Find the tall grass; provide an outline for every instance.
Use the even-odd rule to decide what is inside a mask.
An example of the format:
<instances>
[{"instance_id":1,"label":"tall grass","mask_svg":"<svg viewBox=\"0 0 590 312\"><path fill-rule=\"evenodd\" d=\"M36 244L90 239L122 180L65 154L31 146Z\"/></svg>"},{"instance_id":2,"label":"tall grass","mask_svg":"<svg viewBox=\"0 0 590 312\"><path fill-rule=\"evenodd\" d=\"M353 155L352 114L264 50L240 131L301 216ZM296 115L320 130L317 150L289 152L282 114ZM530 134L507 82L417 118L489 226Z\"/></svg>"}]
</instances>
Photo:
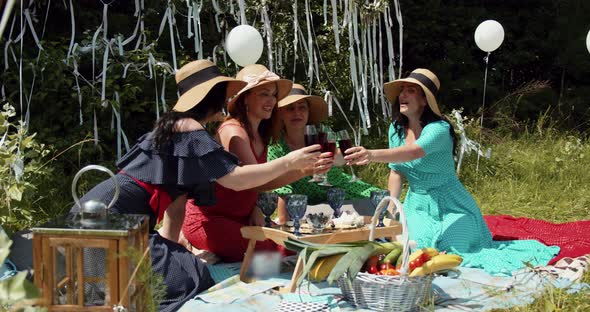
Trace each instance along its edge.
<instances>
[{"instance_id":1,"label":"tall grass","mask_svg":"<svg viewBox=\"0 0 590 312\"><path fill-rule=\"evenodd\" d=\"M520 125L517 132L500 130L492 132L485 132L481 143L492 150L490 159L480 158L478 171L476 154L466 156L463 161L460 178L475 199L484 215L501 214L547 220L553 222L563 222L590 219L590 142L584 134L559 132L555 125L542 116L533 126ZM573 294L568 294L567 290L548 287L531 305L496 311L590 311L590 296L587 291ZM360 168L354 168L363 180L386 189L389 170L385 164L371 164ZM479 136L478 127L471 123L467 129L469 137L477 140ZM374 147L385 148L388 144L380 139L367 144ZM581 282L590 283L590 272L586 272Z\"/></svg>"}]
</instances>

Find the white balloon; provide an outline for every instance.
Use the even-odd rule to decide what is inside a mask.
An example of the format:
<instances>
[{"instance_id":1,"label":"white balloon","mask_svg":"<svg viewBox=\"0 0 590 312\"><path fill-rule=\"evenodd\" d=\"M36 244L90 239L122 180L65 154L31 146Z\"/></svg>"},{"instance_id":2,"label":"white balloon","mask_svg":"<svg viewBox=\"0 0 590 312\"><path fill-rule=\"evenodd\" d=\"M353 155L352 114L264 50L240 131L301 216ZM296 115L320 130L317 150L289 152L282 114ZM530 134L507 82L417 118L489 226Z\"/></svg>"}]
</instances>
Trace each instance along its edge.
<instances>
[{"instance_id":1,"label":"white balloon","mask_svg":"<svg viewBox=\"0 0 590 312\"><path fill-rule=\"evenodd\" d=\"M256 63L262 54L263 48L263 41L261 35L254 27L247 25L241 25L232 29L226 38L225 47L227 52L232 60L237 64L241 66L244 66Z\"/></svg>"},{"instance_id":2,"label":"white balloon","mask_svg":"<svg viewBox=\"0 0 590 312\"><path fill-rule=\"evenodd\" d=\"M501 24L494 20L487 20L478 25L475 31L474 37L477 45L480 49L486 52L491 52L497 49L502 43L504 39L504 30Z\"/></svg>"},{"instance_id":3,"label":"white balloon","mask_svg":"<svg viewBox=\"0 0 590 312\"><path fill-rule=\"evenodd\" d=\"M586 41L587 48L590 54L590 31L589 31L587 36Z\"/></svg>"}]
</instances>

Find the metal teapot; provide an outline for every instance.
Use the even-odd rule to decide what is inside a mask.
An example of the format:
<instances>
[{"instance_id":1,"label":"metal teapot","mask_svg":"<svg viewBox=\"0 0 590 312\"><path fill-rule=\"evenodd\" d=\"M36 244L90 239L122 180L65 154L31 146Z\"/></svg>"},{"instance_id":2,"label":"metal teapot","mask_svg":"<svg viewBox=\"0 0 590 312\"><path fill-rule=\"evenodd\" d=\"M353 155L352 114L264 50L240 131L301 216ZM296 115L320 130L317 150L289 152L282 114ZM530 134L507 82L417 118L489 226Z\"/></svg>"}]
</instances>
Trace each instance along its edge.
<instances>
[{"instance_id":1,"label":"metal teapot","mask_svg":"<svg viewBox=\"0 0 590 312\"><path fill-rule=\"evenodd\" d=\"M80 207L81 225L88 227L98 227L106 224L107 222L108 209L115 203L119 196L120 191L118 182L115 175L108 168L98 165L88 165L76 173L72 183L72 194L75 204ZM81 204L77 195L77 183L81 175L85 172L91 170L97 170L108 173L111 177L115 186L115 194L108 206L104 203L96 199L91 199Z\"/></svg>"}]
</instances>

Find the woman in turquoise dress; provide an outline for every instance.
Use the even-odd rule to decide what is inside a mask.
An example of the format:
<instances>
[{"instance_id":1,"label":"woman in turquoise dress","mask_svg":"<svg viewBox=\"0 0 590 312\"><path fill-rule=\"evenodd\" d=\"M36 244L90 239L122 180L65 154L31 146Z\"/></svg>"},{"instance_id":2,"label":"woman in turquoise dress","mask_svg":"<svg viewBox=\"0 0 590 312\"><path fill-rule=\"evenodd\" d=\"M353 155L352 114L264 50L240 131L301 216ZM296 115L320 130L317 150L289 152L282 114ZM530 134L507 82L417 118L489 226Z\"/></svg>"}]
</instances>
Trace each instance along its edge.
<instances>
[{"instance_id":1,"label":"woman in turquoise dress","mask_svg":"<svg viewBox=\"0 0 590 312\"><path fill-rule=\"evenodd\" d=\"M411 239L417 242L418 247L434 247L442 251L461 255L464 260L462 265L468 267L481 268L493 275L509 275L515 270L521 269L528 263L535 265L545 265L560 251L558 246L546 246L535 240L501 241L493 241L492 236L475 201L459 180L455 172L455 165L453 157L456 143L453 127L441 114L435 97L440 87L439 79L430 71L425 69L416 69L406 78L384 84L384 91L389 101L393 103L393 120L389 129L389 149L368 150L363 147L354 147L347 150L345 158L349 163L361 165L371 162L389 163L390 173L388 184L392 196L399 196L404 176L409 181L409 187L404 204Z\"/></svg>"},{"instance_id":2,"label":"woman in turquoise dress","mask_svg":"<svg viewBox=\"0 0 590 312\"><path fill-rule=\"evenodd\" d=\"M273 118L272 138L274 143L269 146L267 160L279 158L294 150L304 147L304 129L307 124L317 125L327 118L328 112L326 103L323 98L313 95L309 95L303 86L299 84L294 84L289 95L278 102L278 112ZM346 199L350 200L369 197L371 191L380 189L360 180L349 182L351 176L343 172L344 171L336 166L345 164L343 158L337 149L334 164L327 173L327 179L330 184L344 190L346 194ZM273 191L281 195L296 194L304 194L308 196L308 204L314 205L326 201L326 192L330 188L308 181L312 178L308 176ZM288 220L284 200L280 199L277 214L281 224Z\"/></svg>"}]
</instances>

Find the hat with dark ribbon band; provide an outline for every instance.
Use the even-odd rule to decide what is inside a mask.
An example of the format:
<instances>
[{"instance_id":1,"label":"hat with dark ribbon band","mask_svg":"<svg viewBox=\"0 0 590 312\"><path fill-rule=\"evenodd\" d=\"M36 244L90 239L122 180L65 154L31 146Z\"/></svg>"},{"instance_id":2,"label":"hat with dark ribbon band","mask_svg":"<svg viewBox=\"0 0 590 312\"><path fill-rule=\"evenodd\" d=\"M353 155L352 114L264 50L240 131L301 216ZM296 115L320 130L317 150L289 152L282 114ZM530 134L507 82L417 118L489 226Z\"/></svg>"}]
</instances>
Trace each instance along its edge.
<instances>
[{"instance_id":1,"label":"hat with dark ribbon band","mask_svg":"<svg viewBox=\"0 0 590 312\"><path fill-rule=\"evenodd\" d=\"M175 76L180 97L173 108L174 111L180 112L184 112L188 111L197 105L203 100L213 87L220 83L226 83L226 95L224 103L231 97L238 93L246 84L246 82L228 77L224 76L219 70L215 64L208 60L197 60L189 63L180 68L176 73Z\"/></svg>"},{"instance_id":2,"label":"hat with dark ribbon band","mask_svg":"<svg viewBox=\"0 0 590 312\"><path fill-rule=\"evenodd\" d=\"M419 69L421 68L413 70L408 77L388 82L384 84L384 92L388 100L393 104L401 92L401 87L403 82L413 83L419 85L424 92L429 106L434 113L439 116L442 116L436 100L436 96L440 88L440 82L437 76L428 69Z\"/></svg>"}]
</instances>

